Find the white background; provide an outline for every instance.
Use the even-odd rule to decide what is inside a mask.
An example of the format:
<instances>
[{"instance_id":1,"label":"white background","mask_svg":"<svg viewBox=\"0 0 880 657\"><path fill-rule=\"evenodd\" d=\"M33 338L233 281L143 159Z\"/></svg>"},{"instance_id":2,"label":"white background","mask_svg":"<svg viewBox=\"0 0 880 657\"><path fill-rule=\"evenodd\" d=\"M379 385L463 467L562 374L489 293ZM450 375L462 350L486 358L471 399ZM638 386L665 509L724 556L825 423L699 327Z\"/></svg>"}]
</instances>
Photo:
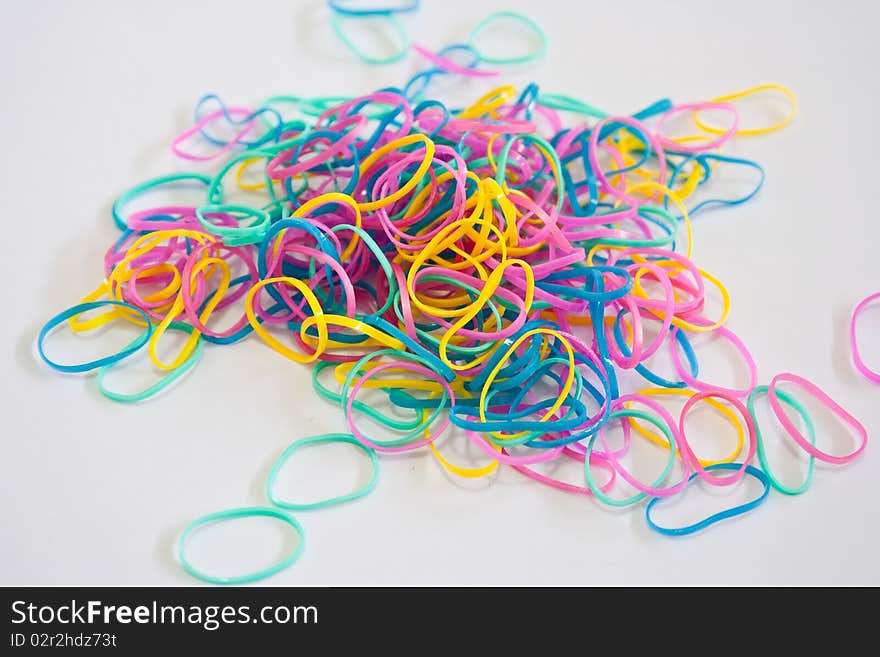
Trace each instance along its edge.
<instances>
[{"instance_id":1,"label":"white background","mask_svg":"<svg viewBox=\"0 0 880 657\"><path fill-rule=\"evenodd\" d=\"M416 57L389 67L367 67L339 48L322 3L281 1L3 2L0 17L2 284L2 442L0 446L0 584L185 584L195 582L176 564L172 545L184 525L204 512L263 503L262 482L276 455L294 438L344 429L340 410L315 397L306 368L287 362L254 338L232 348L209 348L192 376L151 403L123 406L99 396L92 379L59 375L36 362L33 339L45 319L76 302L100 281L102 252L117 235L108 211L115 196L138 181L185 167L169 154L168 141L189 124L193 104L204 92L215 92L234 104L254 104L273 94L325 95L363 93L407 79L417 67ZM863 421L873 436L880 425L879 390L856 375L847 356L846 327L851 306L880 287L876 252L880 230L872 200L877 180L877 47L872 2L843 1L831 4L789 1L465 2L431 2L405 21L414 39L435 49L464 38L473 23L492 9L517 8L538 18L552 40L546 61L509 73L517 85L534 78L547 91L569 93L613 112L627 114L665 96L684 103L772 81L787 84L798 93L802 111L790 129L767 137L738 141L734 151L764 164L768 183L748 206L704 213L695 218L695 260L726 283L734 299L730 323L754 353L763 383L778 371L795 371L817 382ZM812 489L795 499L775 494L756 513L681 541L662 537L645 528L642 508L612 514L589 499L544 488L511 471L479 484L452 481L428 455L383 460L378 490L360 502L298 516L307 531L306 549L296 566L268 581L281 584L880 584L877 497L880 451L871 443L860 461L845 469L818 468ZM193 547L206 567L239 571L280 550L279 537L260 523L243 523L215 532L211 545ZM295 487L314 492L358 475L355 459L343 448L304 453ZM852 445L846 434L821 421L820 444L839 453ZM719 382L742 378L722 357L705 370ZM876 340L880 315L865 316L865 340ZM487 85L470 83L463 88L472 97ZM865 352L880 363L880 346ZM798 471L779 466L792 479Z\"/></svg>"}]
</instances>

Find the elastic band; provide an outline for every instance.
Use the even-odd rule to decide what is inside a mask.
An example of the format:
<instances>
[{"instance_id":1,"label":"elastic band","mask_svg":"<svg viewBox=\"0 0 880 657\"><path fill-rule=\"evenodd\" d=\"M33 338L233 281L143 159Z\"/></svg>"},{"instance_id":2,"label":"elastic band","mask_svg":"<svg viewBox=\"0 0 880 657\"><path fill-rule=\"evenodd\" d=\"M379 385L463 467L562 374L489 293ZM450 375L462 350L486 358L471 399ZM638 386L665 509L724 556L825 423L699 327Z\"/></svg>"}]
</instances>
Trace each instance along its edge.
<instances>
[{"instance_id":1,"label":"elastic band","mask_svg":"<svg viewBox=\"0 0 880 657\"><path fill-rule=\"evenodd\" d=\"M102 300L78 304L48 320L39 332L36 343L39 355L46 364L59 371L67 373L78 373L90 371L105 366L114 364L135 353L149 342L152 335L153 327L149 317L142 309L124 302L109 300ZM92 309L104 307L105 306L114 306L132 311L142 319L146 328L135 340L118 352L95 360L73 365L65 365L54 362L47 356L44 350L44 342L48 334L56 327L62 323Z\"/></svg>"},{"instance_id":2,"label":"elastic band","mask_svg":"<svg viewBox=\"0 0 880 657\"><path fill-rule=\"evenodd\" d=\"M378 481L379 465L375 451L364 445L357 440L350 434L336 433L304 438L294 442L286 448L272 467L266 483L266 493L268 498L274 505L287 510L311 510L357 499L366 495L374 489ZM326 443L343 443L353 445L362 451L369 457L372 471L371 478L367 484L353 492L309 503L297 503L284 500L274 494L274 485L278 475L285 464L296 450L306 446Z\"/></svg>"},{"instance_id":3,"label":"elastic band","mask_svg":"<svg viewBox=\"0 0 880 657\"><path fill-rule=\"evenodd\" d=\"M768 386L763 385L755 388L749 396L747 403L747 407L754 420L757 439L757 455L762 469L775 489L786 495L797 495L803 493L810 486L814 471L815 457L810 455L807 472L801 485L796 487L790 487L781 483L771 470L760 428L754 408L755 400L759 394L768 394ZM806 425L810 436L810 443L814 445L816 440L814 424L807 409L792 396L780 390L776 390L778 398L796 411Z\"/></svg>"},{"instance_id":4,"label":"elastic band","mask_svg":"<svg viewBox=\"0 0 880 657\"><path fill-rule=\"evenodd\" d=\"M851 462L861 454L867 445L868 435L864 426L854 417L816 385L800 376L789 373L782 373L777 375L770 381L768 393L769 401L774 413L787 432L807 453L824 462L835 464L845 464ZM809 442L805 438L786 414L780 403L777 388L780 382L787 382L801 388L808 393L846 424L850 425L855 431L859 438L858 446L851 452L842 456L836 456L819 449Z\"/></svg>"},{"instance_id":5,"label":"elastic band","mask_svg":"<svg viewBox=\"0 0 880 657\"><path fill-rule=\"evenodd\" d=\"M255 507L246 507L227 510L209 514L195 520L186 527L178 541L177 552L178 560L186 571L193 576L207 583L223 585L236 585L252 583L275 574L291 566L299 557L304 547L304 534L301 525L294 517L271 508ZM298 542L292 552L276 564L252 573L236 576L217 576L206 573L193 566L186 556L185 551L188 540L195 531L207 524L248 517L267 517L279 520L290 526L298 536Z\"/></svg>"},{"instance_id":6,"label":"elastic band","mask_svg":"<svg viewBox=\"0 0 880 657\"><path fill-rule=\"evenodd\" d=\"M541 26L525 15L512 11L497 11L488 15L473 27L468 38L468 44L477 54L481 61L492 64L519 64L531 62L544 56L547 48L547 37ZM511 19L524 25L538 37L538 47L533 51L524 55L504 57L491 57L480 51L476 45L477 38L486 28L494 22L503 19Z\"/></svg>"},{"instance_id":7,"label":"elastic band","mask_svg":"<svg viewBox=\"0 0 880 657\"><path fill-rule=\"evenodd\" d=\"M375 20L382 19L389 23L396 33L401 45L397 51L385 57L378 57L367 54L357 47L345 32L340 21L341 12L335 11L331 15L331 25L336 35L347 49L361 60L369 64L378 65L390 64L402 60L408 54L410 45L409 37L404 27L393 13L374 13L370 15L364 16L362 20Z\"/></svg>"},{"instance_id":8,"label":"elastic band","mask_svg":"<svg viewBox=\"0 0 880 657\"><path fill-rule=\"evenodd\" d=\"M871 303L880 298L880 291L867 297L858 304L853 311L850 323L850 329L849 334L852 359L857 370L867 379L875 383L880 383L880 372L870 369L864 362L860 354L856 332L858 317Z\"/></svg>"},{"instance_id":9,"label":"elastic band","mask_svg":"<svg viewBox=\"0 0 880 657\"><path fill-rule=\"evenodd\" d=\"M667 536L683 536L695 533L723 520L744 514L756 508L766 500L770 489L770 480L761 470L750 465L734 463L723 463L710 466L706 470L738 470L744 466L743 472L756 479L763 485L763 491L758 497L751 501L716 513L700 521L687 526L676 528L667 528L656 524L651 517L651 511L658 502L666 498L657 497L650 500L645 509L645 517L648 525L652 530ZM688 481L690 481L697 477L697 473L693 473Z\"/></svg>"},{"instance_id":10,"label":"elastic band","mask_svg":"<svg viewBox=\"0 0 880 657\"><path fill-rule=\"evenodd\" d=\"M195 348L181 365L165 374L155 383L136 393L120 393L108 389L104 382L106 375L117 365L118 361L101 367L97 373L97 383L99 391L105 396L115 401L127 403L141 401L153 397L171 384L192 368L200 360L203 349L203 342L199 340ZM183 331L190 334L194 331L192 326L179 322L173 322L169 325L169 329Z\"/></svg>"}]
</instances>

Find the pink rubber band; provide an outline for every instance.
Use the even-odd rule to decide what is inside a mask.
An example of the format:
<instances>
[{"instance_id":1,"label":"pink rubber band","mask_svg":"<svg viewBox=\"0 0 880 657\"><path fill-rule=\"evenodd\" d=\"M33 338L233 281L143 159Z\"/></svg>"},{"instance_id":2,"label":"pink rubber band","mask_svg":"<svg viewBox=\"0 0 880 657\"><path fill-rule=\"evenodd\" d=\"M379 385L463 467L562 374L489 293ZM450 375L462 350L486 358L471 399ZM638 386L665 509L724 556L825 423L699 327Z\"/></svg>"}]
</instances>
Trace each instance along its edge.
<instances>
[{"instance_id":1,"label":"pink rubber band","mask_svg":"<svg viewBox=\"0 0 880 657\"><path fill-rule=\"evenodd\" d=\"M679 430L682 442L681 447L682 454L686 454L691 466L697 473L699 477L708 483L718 486L726 486L731 485L741 480L745 474L746 468L755 456L757 449L757 435L754 420L746 407L737 397L722 389L702 390L687 399L679 418ZM749 434L749 446L747 454L739 469L730 475L719 477L710 474L700 463L695 453L688 442L684 426L686 416L692 407L704 398L720 398L732 405L739 413L744 420Z\"/></svg>"},{"instance_id":2,"label":"pink rubber band","mask_svg":"<svg viewBox=\"0 0 880 657\"><path fill-rule=\"evenodd\" d=\"M864 426L854 417L817 386L804 378L790 373L776 374L769 385L768 392L768 400L775 415L787 432L807 453L824 462L835 464L845 464L850 462L863 452L867 444L868 435ZM802 434L784 411L776 393L776 388L780 382L788 382L800 387L810 394L818 401L855 430L860 440L858 447L851 453L841 456L832 455L815 447Z\"/></svg>"},{"instance_id":3,"label":"pink rubber band","mask_svg":"<svg viewBox=\"0 0 880 657\"><path fill-rule=\"evenodd\" d=\"M859 316L871 302L880 298L880 291L862 300L855 308L852 314L849 333L852 358L855 366L862 375L869 380L875 383L880 383L880 373L871 369L864 363L859 350L856 334L856 330L857 320Z\"/></svg>"}]
</instances>

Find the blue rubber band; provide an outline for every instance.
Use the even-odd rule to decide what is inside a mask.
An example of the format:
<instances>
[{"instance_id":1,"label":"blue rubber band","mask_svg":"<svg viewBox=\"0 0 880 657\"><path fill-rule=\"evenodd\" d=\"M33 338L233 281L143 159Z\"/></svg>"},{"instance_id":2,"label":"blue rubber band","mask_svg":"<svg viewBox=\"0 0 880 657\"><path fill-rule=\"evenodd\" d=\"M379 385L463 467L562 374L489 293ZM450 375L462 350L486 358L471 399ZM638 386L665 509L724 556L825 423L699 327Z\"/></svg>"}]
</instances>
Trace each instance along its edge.
<instances>
[{"instance_id":1,"label":"blue rubber band","mask_svg":"<svg viewBox=\"0 0 880 657\"><path fill-rule=\"evenodd\" d=\"M771 488L770 480L762 470L748 464L745 469L745 473L758 480L764 488L760 496L749 502L716 513L698 522L684 527L674 528L661 527L654 522L651 517L651 510L658 502L666 498L656 497L651 499L646 506L645 515L648 526L655 531L666 536L683 536L695 533L723 520L740 515L752 510L765 501ZM705 470L740 470L742 463L721 463L706 467ZM694 472L689 478L689 482L699 475Z\"/></svg>"},{"instance_id":2,"label":"blue rubber band","mask_svg":"<svg viewBox=\"0 0 880 657\"><path fill-rule=\"evenodd\" d=\"M48 320L39 333L37 340L37 348L40 356L45 363L56 370L67 373L82 373L115 363L133 354L147 344L153 332L153 326L147 313L140 308L124 302L109 300L103 300L78 304L68 309ZM117 353L84 363L73 365L65 365L54 362L45 354L44 347L45 337L56 327L65 321L84 312L108 305L113 305L132 310L140 315L146 324L146 330L131 343Z\"/></svg>"}]
</instances>

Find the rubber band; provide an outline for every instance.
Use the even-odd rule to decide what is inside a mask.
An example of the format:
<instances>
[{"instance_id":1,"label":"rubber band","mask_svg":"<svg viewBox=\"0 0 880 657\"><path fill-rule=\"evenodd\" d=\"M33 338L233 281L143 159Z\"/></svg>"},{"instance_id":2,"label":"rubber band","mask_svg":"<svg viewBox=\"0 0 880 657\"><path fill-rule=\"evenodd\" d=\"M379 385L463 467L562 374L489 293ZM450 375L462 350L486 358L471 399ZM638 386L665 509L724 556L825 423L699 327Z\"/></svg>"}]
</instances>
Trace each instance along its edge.
<instances>
[{"instance_id":1,"label":"rubber band","mask_svg":"<svg viewBox=\"0 0 880 657\"><path fill-rule=\"evenodd\" d=\"M366 63L376 65L390 64L402 60L408 54L410 45L409 37L403 25L399 22L393 12L374 13L363 18L368 19L383 19L391 26L400 42L400 48L391 54L383 57L369 55L356 46L348 36L343 28L340 18L343 14L335 10L331 15L331 25L335 33L347 50Z\"/></svg>"},{"instance_id":2,"label":"rubber band","mask_svg":"<svg viewBox=\"0 0 880 657\"><path fill-rule=\"evenodd\" d=\"M715 98L710 102L717 103L728 103L748 97L761 92L770 91L775 91L785 96L791 104L791 110L785 117L778 122L762 128L738 129L734 134L738 136L754 136L767 134L784 128L793 121L797 113L798 104L795 94L789 89L781 85L769 84L757 86L747 90ZM700 118L699 111L694 111L694 123L703 131L714 134L723 134L722 130L706 125Z\"/></svg>"},{"instance_id":3,"label":"rubber band","mask_svg":"<svg viewBox=\"0 0 880 657\"><path fill-rule=\"evenodd\" d=\"M289 567L299 558L304 546L304 532L298 521L291 516L271 508L248 507L227 510L209 514L196 519L185 528L178 541L177 548L177 557L184 569L191 575L207 583L222 585L238 585L251 583L271 576ZM297 535L298 541L292 552L277 563L273 565L249 574L234 576L220 576L208 574L192 565L185 553L188 541L197 530L209 524L250 517L266 517L279 520L291 527Z\"/></svg>"},{"instance_id":4,"label":"rubber band","mask_svg":"<svg viewBox=\"0 0 880 657\"><path fill-rule=\"evenodd\" d=\"M776 417L791 437L810 455L821 461L838 465L849 463L860 455L867 445L867 431L862 424L816 385L800 376L789 373L776 374L769 384L768 395L770 405ZM808 393L846 424L850 425L859 438L857 447L851 452L842 456L833 455L819 449L806 439L784 411L780 403L778 385L783 382L792 384Z\"/></svg>"},{"instance_id":5,"label":"rubber band","mask_svg":"<svg viewBox=\"0 0 880 657\"><path fill-rule=\"evenodd\" d=\"M468 38L468 44L477 54L481 61L492 64L519 64L531 62L544 56L547 48L547 36L541 27L531 19L521 13L510 11L499 11L488 15L473 27ZM505 19L509 19L522 24L538 38L538 46L531 52L520 56L497 57L488 56L477 48L476 42L480 34L493 23Z\"/></svg>"},{"instance_id":6,"label":"rubber band","mask_svg":"<svg viewBox=\"0 0 880 657\"><path fill-rule=\"evenodd\" d=\"M755 423L757 442L757 454L761 468L774 488L782 493L789 495L797 495L803 493L810 486L814 471L815 457L810 455L807 472L801 485L794 487L787 486L779 481L770 468L763 439L754 409L755 400L759 394L768 394L768 386L758 386L752 391L747 401L747 407ZM780 390L776 390L778 398L796 411L806 425L810 436L810 444L815 445L816 438L814 425L807 409L792 396Z\"/></svg>"},{"instance_id":7,"label":"rubber band","mask_svg":"<svg viewBox=\"0 0 880 657\"><path fill-rule=\"evenodd\" d=\"M395 13L403 13L415 11L420 7L420 0L409 0L405 3L398 6L393 5L388 7L371 7L349 6L349 3L338 0L327 0L328 6L335 12L342 14L356 16L381 15Z\"/></svg>"},{"instance_id":8,"label":"rubber band","mask_svg":"<svg viewBox=\"0 0 880 657\"><path fill-rule=\"evenodd\" d=\"M123 302L110 300L103 300L78 304L53 317L45 323L38 335L36 344L38 352L43 361L52 368L65 373L82 373L116 363L135 353L147 343L152 335L153 327L147 314L139 308ZM45 339L52 330L64 322L90 310L105 306L115 306L127 309L138 314L146 325L146 330L128 345L116 353L83 363L70 365L60 364L50 359L46 354L44 348Z\"/></svg>"},{"instance_id":9,"label":"rubber band","mask_svg":"<svg viewBox=\"0 0 880 657\"><path fill-rule=\"evenodd\" d=\"M121 393L108 389L105 384L106 375L117 365L119 361L102 366L97 373L97 385L100 392L105 396L115 401L128 403L142 401L156 395L178 379L192 368L201 358L203 345L202 341L198 341L195 348L181 364L166 374L155 383L140 391L133 393ZM170 329L183 331L191 334L194 329L190 325L179 322L173 322L169 325Z\"/></svg>"},{"instance_id":10,"label":"rubber band","mask_svg":"<svg viewBox=\"0 0 880 657\"><path fill-rule=\"evenodd\" d=\"M287 447L272 467L266 483L266 491L267 497L275 506L289 510L310 510L357 499L366 495L374 489L378 481L379 465L375 452L358 441L351 434L340 434L336 433L299 439ZM283 467L296 451L306 446L328 443L341 443L353 445L366 454L370 459L372 474L368 483L355 491L309 503L290 502L275 495L274 488L277 477Z\"/></svg>"},{"instance_id":11,"label":"rubber band","mask_svg":"<svg viewBox=\"0 0 880 657\"><path fill-rule=\"evenodd\" d=\"M683 452L686 458L694 469L699 477L711 485L724 486L732 485L742 479L748 465L755 456L757 449L757 434L754 420L745 405L735 396L730 393L720 389L711 389L697 392L686 401L679 419L679 427ZM745 459L734 474L720 477L709 474L709 470L713 467L723 469L728 469L724 463L713 466L704 467L691 447L684 428L685 420L691 408L702 399L711 397L720 398L733 406L743 419L748 433L749 441L748 449Z\"/></svg>"},{"instance_id":12,"label":"rubber band","mask_svg":"<svg viewBox=\"0 0 880 657\"><path fill-rule=\"evenodd\" d=\"M677 528L667 528L656 524L651 516L651 511L659 501L666 498L657 497L650 500L645 509L645 515L648 526L654 531L667 536L685 536L695 533L723 520L744 514L758 507L766 500L770 490L770 479L759 469L749 465L745 465L743 472L756 479L763 485L763 492L752 501L726 509L690 525ZM742 467L739 463L720 463L708 467L707 470L736 470ZM692 480L697 477L697 473L693 473L689 479Z\"/></svg>"},{"instance_id":13,"label":"rubber band","mask_svg":"<svg viewBox=\"0 0 880 657\"><path fill-rule=\"evenodd\" d=\"M712 460L698 458L699 464L705 468L720 463L728 463L734 461L741 452L745 442L745 429L742 423L738 422L734 413L724 405L710 397L704 397L703 401L728 420L737 429L737 441L732 453L722 459ZM648 388L640 390L636 393L641 396L677 396L690 397L694 395L695 391L672 388L664 388ZM652 432L635 419L631 419L630 424L635 431L647 439L665 448L670 449L668 441ZM761 450L760 433L756 422L756 436L758 440L758 449Z\"/></svg>"},{"instance_id":14,"label":"rubber band","mask_svg":"<svg viewBox=\"0 0 880 657\"><path fill-rule=\"evenodd\" d=\"M880 298L880 291L863 299L854 309L851 318L849 332L851 354L855 367L865 378L875 383L880 383L880 372L873 370L866 365L863 360L860 352L856 333L857 327L857 321L861 313L873 302Z\"/></svg>"}]
</instances>

